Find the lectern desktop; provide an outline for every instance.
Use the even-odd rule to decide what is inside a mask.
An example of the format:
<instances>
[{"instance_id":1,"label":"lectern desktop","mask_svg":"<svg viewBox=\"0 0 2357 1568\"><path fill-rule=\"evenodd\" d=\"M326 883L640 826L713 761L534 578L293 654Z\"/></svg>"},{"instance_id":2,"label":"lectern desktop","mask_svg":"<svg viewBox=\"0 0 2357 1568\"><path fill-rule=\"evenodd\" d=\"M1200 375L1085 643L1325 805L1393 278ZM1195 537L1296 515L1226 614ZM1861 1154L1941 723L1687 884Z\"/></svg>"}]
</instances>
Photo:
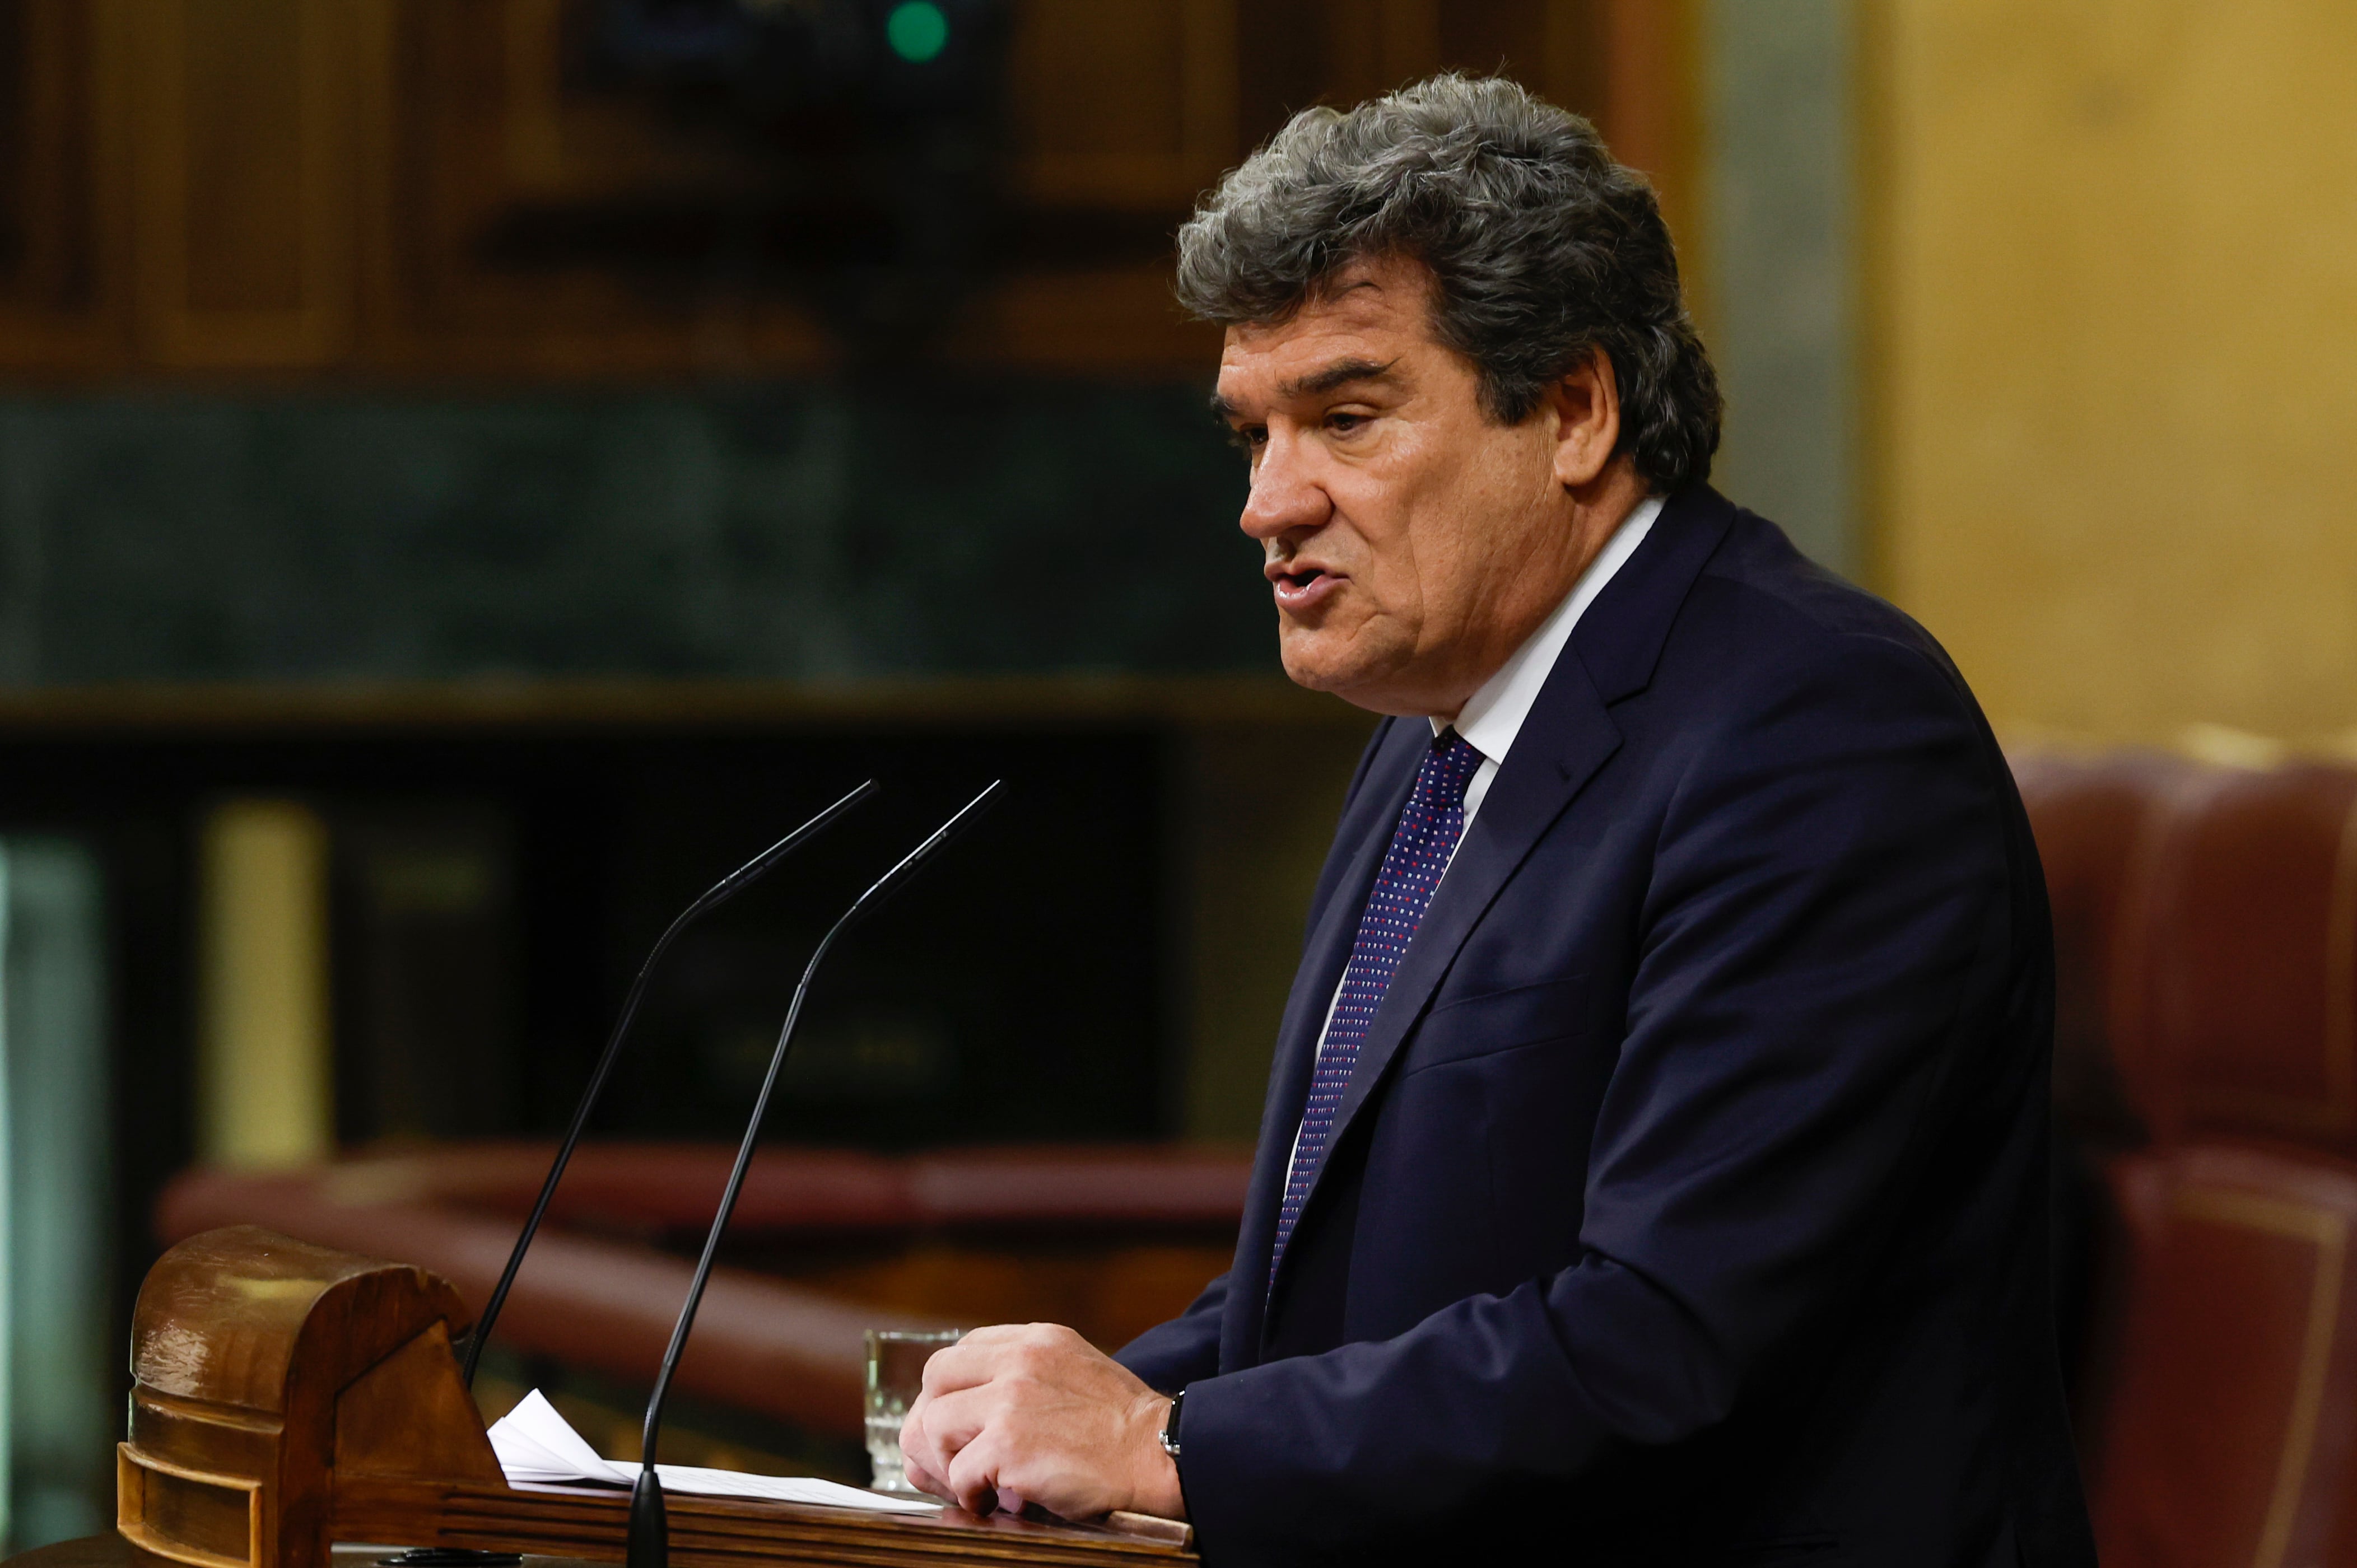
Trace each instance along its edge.
<instances>
[{"instance_id":1,"label":"lectern desktop","mask_svg":"<svg viewBox=\"0 0 2357 1568\"><path fill-rule=\"evenodd\" d=\"M134 1316L131 1430L118 1451L118 1530L135 1548L194 1568L328 1568L334 1541L454 1547L621 1561L630 1496L613 1488L508 1484L462 1379L450 1340L471 1318L454 1287L420 1269L334 1251L246 1226L199 1234L167 1251L145 1280ZM914 1565L996 1562L1135 1568L1197 1562L1182 1526L1160 1541L1082 1525L1048 1524L946 1509L939 1516L871 1515L847 1509L675 1494L668 1499L671 1559L693 1568L753 1568L764 1564Z\"/></svg>"}]
</instances>

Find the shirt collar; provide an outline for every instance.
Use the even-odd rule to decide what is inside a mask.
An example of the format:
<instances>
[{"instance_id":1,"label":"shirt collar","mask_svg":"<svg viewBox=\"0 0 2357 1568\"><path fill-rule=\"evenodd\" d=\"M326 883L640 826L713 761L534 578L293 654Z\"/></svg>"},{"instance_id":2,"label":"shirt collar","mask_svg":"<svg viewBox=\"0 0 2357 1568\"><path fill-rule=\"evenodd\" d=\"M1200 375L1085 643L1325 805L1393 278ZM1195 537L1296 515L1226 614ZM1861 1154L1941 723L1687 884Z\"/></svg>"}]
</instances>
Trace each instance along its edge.
<instances>
[{"instance_id":1,"label":"shirt collar","mask_svg":"<svg viewBox=\"0 0 2357 1568\"><path fill-rule=\"evenodd\" d=\"M1642 542L1663 506L1662 498L1649 496L1630 512L1549 617L1469 699L1452 726L1488 760L1502 763L1582 614ZM1447 726L1436 718L1431 724L1436 736Z\"/></svg>"}]
</instances>

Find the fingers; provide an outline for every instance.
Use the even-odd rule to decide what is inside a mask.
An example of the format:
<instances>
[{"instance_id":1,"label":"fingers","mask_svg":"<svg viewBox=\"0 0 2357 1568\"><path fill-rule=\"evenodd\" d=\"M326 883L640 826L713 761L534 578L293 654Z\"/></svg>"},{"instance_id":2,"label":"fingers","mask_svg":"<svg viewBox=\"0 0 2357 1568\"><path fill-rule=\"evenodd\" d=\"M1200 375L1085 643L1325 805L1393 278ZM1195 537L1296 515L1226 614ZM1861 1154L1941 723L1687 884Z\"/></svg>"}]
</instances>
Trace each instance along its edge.
<instances>
[{"instance_id":1,"label":"fingers","mask_svg":"<svg viewBox=\"0 0 2357 1568\"><path fill-rule=\"evenodd\" d=\"M944 1477L952 1453L929 1433L927 1419L931 1407L931 1395L921 1395L911 1405L904 1419L900 1437L904 1468L920 1489L949 1501L951 1498ZM916 1479L920 1475L930 1477L930 1483Z\"/></svg>"},{"instance_id":2,"label":"fingers","mask_svg":"<svg viewBox=\"0 0 2357 1568\"><path fill-rule=\"evenodd\" d=\"M970 1350L963 1344L938 1350L926 1361L921 1376L921 1391L924 1397L932 1397L978 1385L990 1380L995 1364L985 1347Z\"/></svg>"},{"instance_id":3,"label":"fingers","mask_svg":"<svg viewBox=\"0 0 2357 1568\"><path fill-rule=\"evenodd\" d=\"M988 1512L989 1507L974 1508L978 1491L963 1483L956 1461L985 1430L994 1412L1004 1402L988 1391L969 1388L941 1396L921 1395L905 1417L900 1439L905 1465L923 1471L942 1484L920 1488L934 1495L954 1499L975 1512Z\"/></svg>"},{"instance_id":4,"label":"fingers","mask_svg":"<svg viewBox=\"0 0 2357 1568\"><path fill-rule=\"evenodd\" d=\"M951 1460L983 1431L1004 1401L1001 1392L986 1389L961 1390L931 1400L925 1404L919 1426L922 1458L935 1473L948 1478Z\"/></svg>"},{"instance_id":5,"label":"fingers","mask_svg":"<svg viewBox=\"0 0 2357 1568\"><path fill-rule=\"evenodd\" d=\"M987 1382L1004 1364L1008 1348L1021 1344L1032 1330L1044 1325L998 1325L969 1331L955 1343L933 1353L925 1363L920 1382L926 1393L941 1393Z\"/></svg>"},{"instance_id":6,"label":"fingers","mask_svg":"<svg viewBox=\"0 0 2357 1568\"><path fill-rule=\"evenodd\" d=\"M1141 1442L1159 1455L1157 1438L1164 1400L1071 1329L1047 1325L1019 1325L978 1330L928 1360L921 1391L905 1417L900 1438L912 1485L979 1513L1018 1495L1069 1517L1103 1511L1140 1490L1132 1473L1140 1467L1132 1450Z\"/></svg>"},{"instance_id":7,"label":"fingers","mask_svg":"<svg viewBox=\"0 0 2357 1568\"><path fill-rule=\"evenodd\" d=\"M920 1491L946 1502L953 1501L954 1498L949 1485L914 1458L909 1455L904 1447L904 1473L909 1484Z\"/></svg>"},{"instance_id":8,"label":"fingers","mask_svg":"<svg viewBox=\"0 0 2357 1568\"><path fill-rule=\"evenodd\" d=\"M965 1331L956 1343L962 1346L985 1346L1020 1337L1034 1330L1049 1326L1035 1324L999 1324Z\"/></svg>"},{"instance_id":9,"label":"fingers","mask_svg":"<svg viewBox=\"0 0 2357 1568\"><path fill-rule=\"evenodd\" d=\"M977 1514L988 1514L996 1509L999 1500L996 1485L998 1467L997 1444L986 1434L962 1447L951 1461L946 1476L951 1493L963 1509Z\"/></svg>"},{"instance_id":10,"label":"fingers","mask_svg":"<svg viewBox=\"0 0 2357 1568\"><path fill-rule=\"evenodd\" d=\"M928 1391L943 1391L985 1381L997 1370L1077 1352L1086 1357L1102 1357L1078 1332L1059 1324L997 1325L967 1332L957 1343L935 1352L926 1362L921 1383Z\"/></svg>"}]
</instances>

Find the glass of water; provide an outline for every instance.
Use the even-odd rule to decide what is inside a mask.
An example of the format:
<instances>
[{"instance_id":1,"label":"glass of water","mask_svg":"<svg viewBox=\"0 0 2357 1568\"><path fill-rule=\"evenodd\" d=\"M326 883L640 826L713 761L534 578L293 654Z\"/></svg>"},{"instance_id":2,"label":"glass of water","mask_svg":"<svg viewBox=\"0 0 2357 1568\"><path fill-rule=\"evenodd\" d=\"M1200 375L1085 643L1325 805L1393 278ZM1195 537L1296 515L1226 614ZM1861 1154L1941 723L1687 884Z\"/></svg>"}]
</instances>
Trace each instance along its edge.
<instances>
[{"instance_id":1,"label":"glass of water","mask_svg":"<svg viewBox=\"0 0 2357 1568\"><path fill-rule=\"evenodd\" d=\"M865 1413L866 1440L872 1468L872 1490L907 1496L918 1495L905 1476L899 1434L908 1408L920 1391L923 1365L935 1351L958 1341L963 1329L920 1331L870 1329L865 1334L866 1353Z\"/></svg>"}]
</instances>

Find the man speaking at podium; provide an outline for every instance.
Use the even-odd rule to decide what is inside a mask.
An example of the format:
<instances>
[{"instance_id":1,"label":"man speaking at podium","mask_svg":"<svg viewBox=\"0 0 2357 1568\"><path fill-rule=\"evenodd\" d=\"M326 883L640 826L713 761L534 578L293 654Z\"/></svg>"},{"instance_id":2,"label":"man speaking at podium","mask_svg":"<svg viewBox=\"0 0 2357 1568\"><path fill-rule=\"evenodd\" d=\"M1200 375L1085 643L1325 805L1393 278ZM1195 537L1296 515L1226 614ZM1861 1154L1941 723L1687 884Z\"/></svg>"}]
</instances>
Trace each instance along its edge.
<instances>
[{"instance_id":1,"label":"man speaking at podium","mask_svg":"<svg viewBox=\"0 0 2357 1568\"><path fill-rule=\"evenodd\" d=\"M1442 77L1344 113L1308 111L1228 178L1179 237L1178 295L1226 331L1216 400L1252 465L1242 528L1263 545L1288 675L1384 715L1349 791L1281 1031L1235 1262L1187 1312L1109 1358L1049 1325L984 1329L934 1358L902 1434L913 1479L971 1508L1020 1498L1071 1518L1123 1508L1192 1519L1208 1564L1501 1560L1509 1549L1596 1563L2092 1564L2060 1385L2044 1257L2051 955L2041 873L2006 763L1963 680L1921 628L1800 556L1778 529L1706 487L1720 404L1652 193L1578 121L1504 81Z\"/></svg>"}]
</instances>

